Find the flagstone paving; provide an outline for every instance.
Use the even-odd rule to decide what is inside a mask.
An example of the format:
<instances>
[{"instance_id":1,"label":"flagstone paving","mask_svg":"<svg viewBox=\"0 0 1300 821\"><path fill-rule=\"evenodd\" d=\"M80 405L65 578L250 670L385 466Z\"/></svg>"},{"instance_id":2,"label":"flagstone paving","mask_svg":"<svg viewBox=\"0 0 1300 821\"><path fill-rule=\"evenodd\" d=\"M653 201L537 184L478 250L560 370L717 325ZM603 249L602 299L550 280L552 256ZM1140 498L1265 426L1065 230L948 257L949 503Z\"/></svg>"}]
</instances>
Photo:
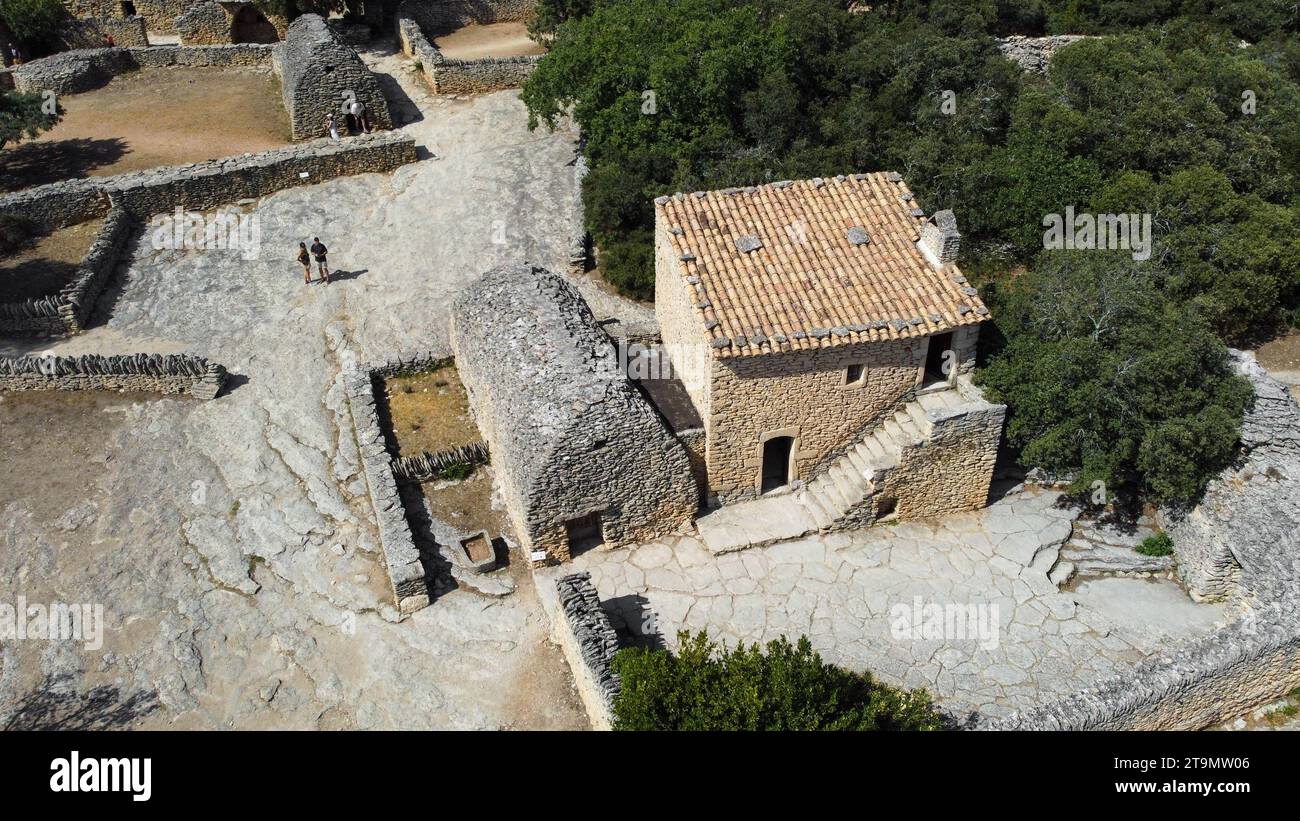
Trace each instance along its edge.
<instances>
[{"instance_id":1,"label":"flagstone paving","mask_svg":"<svg viewBox=\"0 0 1300 821\"><path fill-rule=\"evenodd\" d=\"M1207 632L1224 617L1218 606L1193 603L1173 581L1158 579L1094 579L1072 592L1061 592L1048 578L1063 542L1070 537L1077 510L1058 506L1059 493L1027 491L1007 497L986 509L930 522L914 522L800 539L715 557L692 535L615 551L589 551L568 566L541 571L548 578L586 569L619 629L634 635L658 634L672 648L678 630L703 630L729 643L806 635L825 660L854 669L874 671L891 684L928 688L946 709L963 718L976 710L994 717L1065 695L1133 665L1171 639ZM936 606L977 605L965 634L936 637L925 629ZM978 616L990 629L979 635Z\"/></svg>"}]
</instances>

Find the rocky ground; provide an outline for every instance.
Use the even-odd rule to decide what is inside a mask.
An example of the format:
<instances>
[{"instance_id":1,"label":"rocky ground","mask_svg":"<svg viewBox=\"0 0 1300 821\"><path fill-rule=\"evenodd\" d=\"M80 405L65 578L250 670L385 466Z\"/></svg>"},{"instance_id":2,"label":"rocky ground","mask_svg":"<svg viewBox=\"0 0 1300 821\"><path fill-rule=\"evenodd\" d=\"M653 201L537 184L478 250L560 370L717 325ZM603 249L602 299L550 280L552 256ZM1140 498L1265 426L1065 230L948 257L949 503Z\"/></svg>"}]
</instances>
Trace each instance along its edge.
<instances>
[{"instance_id":1,"label":"rocky ground","mask_svg":"<svg viewBox=\"0 0 1300 821\"><path fill-rule=\"evenodd\" d=\"M984 510L929 521L884 525L861 531L817 536L714 557L695 537L684 536L625 550L587 552L569 566L545 570L539 579L587 569L618 630L674 644L678 630L703 630L724 641L763 641L806 634L826 660L854 669L874 671L891 684L929 688L943 707L961 719L975 709L992 718L1048 702L1130 667L1169 641L1204 634L1225 618L1220 606L1193 603L1173 580L1094 576L1063 592L1052 579L1063 545L1073 532L1078 510L1058 505L1059 493L1044 491L1016 492ZM935 636L915 626L930 619L921 607L977 606L979 615L964 631ZM971 629L983 617L988 630Z\"/></svg>"},{"instance_id":2,"label":"rocky ground","mask_svg":"<svg viewBox=\"0 0 1300 821\"><path fill-rule=\"evenodd\" d=\"M0 340L4 354L187 350L222 362L234 376L229 391L213 402L133 397L104 405L80 403L55 420L23 407L26 397L4 397L11 412L0 435L7 450L25 442L22 459L7 459L5 492L0 495L0 601L100 603L106 619L104 646L96 651L72 642L13 641L0 648L0 725L192 727L571 728L587 726L562 657L552 646L527 573L517 574L518 592L500 600L457 589L400 624L392 609L339 374L343 364L410 348L446 350L448 305L459 288L495 263L524 258L562 269L567 264L576 188L572 134L529 133L515 92L455 101L425 95L413 73L385 78L424 159L391 175L364 175L291 190L243 206L261 225L261 254L251 261L227 250L154 251L146 238L132 249L90 332L64 341ZM298 243L315 235L329 245L337 282L305 286L293 258Z\"/></svg>"}]
</instances>

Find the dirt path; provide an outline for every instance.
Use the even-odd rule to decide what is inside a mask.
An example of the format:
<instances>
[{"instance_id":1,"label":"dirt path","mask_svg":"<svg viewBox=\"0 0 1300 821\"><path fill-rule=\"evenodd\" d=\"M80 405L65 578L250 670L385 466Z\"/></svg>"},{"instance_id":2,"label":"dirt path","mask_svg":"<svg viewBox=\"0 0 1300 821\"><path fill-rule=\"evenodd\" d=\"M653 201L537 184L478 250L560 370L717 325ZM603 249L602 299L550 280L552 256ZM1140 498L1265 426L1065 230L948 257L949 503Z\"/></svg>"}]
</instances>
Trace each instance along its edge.
<instances>
[{"instance_id":1,"label":"dirt path","mask_svg":"<svg viewBox=\"0 0 1300 821\"><path fill-rule=\"evenodd\" d=\"M288 119L281 102L279 84L271 72L248 68L223 70L176 68L142 70L118 76L101 89L59 98L66 112L60 123L34 140L6 149L0 157L0 190L9 191L64 179L105 175L261 151L290 142Z\"/></svg>"},{"instance_id":2,"label":"dirt path","mask_svg":"<svg viewBox=\"0 0 1300 821\"><path fill-rule=\"evenodd\" d=\"M473 60L491 57L507 57L544 54L546 49L529 38L525 22L504 22L489 24L471 24L435 39L435 44L447 59Z\"/></svg>"},{"instance_id":3,"label":"dirt path","mask_svg":"<svg viewBox=\"0 0 1300 821\"><path fill-rule=\"evenodd\" d=\"M1274 378L1289 386L1293 395L1300 401L1300 330L1293 329L1288 333L1259 347L1255 352L1257 360L1270 374Z\"/></svg>"}]
</instances>

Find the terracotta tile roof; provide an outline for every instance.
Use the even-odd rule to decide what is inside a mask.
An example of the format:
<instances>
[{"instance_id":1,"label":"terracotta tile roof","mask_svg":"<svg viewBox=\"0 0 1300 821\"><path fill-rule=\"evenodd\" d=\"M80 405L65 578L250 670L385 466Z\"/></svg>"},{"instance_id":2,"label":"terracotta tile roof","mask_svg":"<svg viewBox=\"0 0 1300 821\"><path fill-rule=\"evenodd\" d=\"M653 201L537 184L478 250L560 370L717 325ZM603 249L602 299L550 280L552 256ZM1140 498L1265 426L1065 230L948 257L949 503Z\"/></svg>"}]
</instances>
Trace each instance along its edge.
<instances>
[{"instance_id":1,"label":"terracotta tile roof","mask_svg":"<svg viewBox=\"0 0 1300 821\"><path fill-rule=\"evenodd\" d=\"M937 271L915 245L926 218L899 174L880 172L853 176L774 183L756 187L676 195L656 199L656 232L670 241L684 287L709 338L715 356L726 357L923 336L985 321L989 311L953 263Z\"/></svg>"}]
</instances>

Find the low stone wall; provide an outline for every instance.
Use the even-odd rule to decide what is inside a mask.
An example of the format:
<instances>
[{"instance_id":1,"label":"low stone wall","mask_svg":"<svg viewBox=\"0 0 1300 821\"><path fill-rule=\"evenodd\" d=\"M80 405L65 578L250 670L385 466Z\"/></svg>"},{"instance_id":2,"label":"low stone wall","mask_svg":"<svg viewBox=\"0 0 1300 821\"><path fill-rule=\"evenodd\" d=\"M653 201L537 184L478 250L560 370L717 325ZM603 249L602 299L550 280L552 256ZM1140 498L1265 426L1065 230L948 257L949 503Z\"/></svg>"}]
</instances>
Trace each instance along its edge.
<instances>
[{"instance_id":1,"label":"low stone wall","mask_svg":"<svg viewBox=\"0 0 1300 821\"><path fill-rule=\"evenodd\" d=\"M128 49L132 60L137 68L178 67L211 67L216 68L239 67L270 67L274 44L222 44L218 45L170 45Z\"/></svg>"},{"instance_id":2,"label":"low stone wall","mask_svg":"<svg viewBox=\"0 0 1300 821\"><path fill-rule=\"evenodd\" d=\"M68 21L60 26L54 35L57 48L64 50L94 49L104 47L106 37L111 35L114 46L120 47L141 46L149 46L144 18L137 15L128 17L94 17Z\"/></svg>"},{"instance_id":3,"label":"low stone wall","mask_svg":"<svg viewBox=\"0 0 1300 821\"><path fill-rule=\"evenodd\" d=\"M167 167L106 178L105 191L112 200L142 219L154 214L173 211L177 207L200 211L246 198L256 198L284 189L340 177L369 172L388 172L416 160L414 139L397 131L360 135L341 140L322 139L259 153L181 166Z\"/></svg>"},{"instance_id":4,"label":"low stone wall","mask_svg":"<svg viewBox=\"0 0 1300 821\"><path fill-rule=\"evenodd\" d=\"M336 140L322 139L259 153L178 166L168 166L115 176L58 182L0 196L0 213L19 213L47 230L81 222L107 213L110 199L138 219L145 220L152 214L170 212L179 207L189 210L204 210L245 198L258 198L284 189L360 173L390 171L416 160L414 139L399 132L383 132Z\"/></svg>"},{"instance_id":5,"label":"low stone wall","mask_svg":"<svg viewBox=\"0 0 1300 821\"><path fill-rule=\"evenodd\" d=\"M565 575L556 582L556 591L564 619L552 618L557 639L574 673L576 686L595 730L612 730L612 704L620 689L620 682L612 667L612 660L619 648L619 640L601 604L588 572Z\"/></svg>"},{"instance_id":6,"label":"low stone wall","mask_svg":"<svg viewBox=\"0 0 1300 821\"><path fill-rule=\"evenodd\" d=\"M79 332L83 329L97 299L117 263L121 251L136 222L122 209L112 209L70 282L59 294L17 303L0 304L0 332L57 335Z\"/></svg>"},{"instance_id":7,"label":"low stone wall","mask_svg":"<svg viewBox=\"0 0 1300 821\"><path fill-rule=\"evenodd\" d=\"M492 23L526 21L535 14L536 0L406 0L399 9L399 14L404 13L418 21L423 28L436 36L449 32L471 23L488 24Z\"/></svg>"},{"instance_id":8,"label":"low stone wall","mask_svg":"<svg viewBox=\"0 0 1300 821\"><path fill-rule=\"evenodd\" d=\"M102 48L87 48L62 52L8 69L15 90L27 92L53 91L57 94L81 93L100 87L119 74L141 68L182 66L191 67L263 67L271 65L273 45L254 44L179 46L141 46Z\"/></svg>"},{"instance_id":9,"label":"low stone wall","mask_svg":"<svg viewBox=\"0 0 1300 821\"><path fill-rule=\"evenodd\" d=\"M86 355L74 357L34 357L0 358L0 391L101 390L187 394L200 399L215 399L226 380L226 371L222 366L200 357L187 354L134 354L110 356Z\"/></svg>"},{"instance_id":10,"label":"low stone wall","mask_svg":"<svg viewBox=\"0 0 1300 821\"><path fill-rule=\"evenodd\" d=\"M1059 35L1036 37L1015 35L999 39L998 46L1003 55L1020 65L1023 70L1041 74L1047 73L1052 55L1061 48L1088 37L1087 35Z\"/></svg>"},{"instance_id":11,"label":"low stone wall","mask_svg":"<svg viewBox=\"0 0 1300 821\"><path fill-rule=\"evenodd\" d=\"M1274 606L1259 617L1245 619L1185 645L1169 648L1167 654L1142 662L1133 671L1045 707L981 725L980 729L1007 730L1199 730L1231 720L1300 686L1300 625L1294 612L1286 613Z\"/></svg>"},{"instance_id":12,"label":"low stone wall","mask_svg":"<svg viewBox=\"0 0 1300 821\"><path fill-rule=\"evenodd\" d=\"M96 48L63 52L29 62L13 68L11 72L16 91L37 93L51 91L57 94L69 94L87 91L103 85L116 75L136 67L128 50L123 48Z\"/></svg>"},{"instance_id":13,"label":"low stone wall","mask_svg":"<svg viewBox=\"0 0 1300 821\"><path fill-rule=\"evenodd\" d=\"M469 61L447 60L434 66L431 73L426 67L426 76L431 76L433 92L440 94L475 94L520 87L543 57L536 55L502 58L489 58Z\"/></svg>"},{"instance_id":14,"label":"low stone wall","mask_svg":"<svg viewBox=\"0 0 1300 821\"><path fill-rule=\"evenodd\" d=\"M348 398L370 496L375 513L375 519L396 605L401 613L409 614L429 605L431 598L426 572L401 500L387 439L380 422L376 396L376 379L413 370L433 369L447 363L449 359L436 357L431 351L400 355L384 362L358 364L344 373L344 387Z\"/></svg>"},{"instance_id":15,"label":"low stone wall","mask_svg":"<svg viewBox=\"0 0 1300 821\"><path fill-rule=\"evenodd\" d=\"M471 444L433 453L425 452L415 456L401 457L393 460L393 471L398 481L411 482L423 482L437 479L444 470L455 465L478 465L487 463L489 459L489 451L486 443L476 442Z\"/></svg>"},{"instance_id":16,"label":"low stone wall","mask_svg":"<svg viewBox=\"0 0 1300 821\"><path fill-rule=\"evenodd\" d=\"M417 19L400 13L397 22L397 38L402 51L419 63L422 74L435 94L473 94L520 87L535 68L541 56L536 55L502 58L486 58L478 60L449 60L429 40Z\"/></svg>"}]
</instances>

